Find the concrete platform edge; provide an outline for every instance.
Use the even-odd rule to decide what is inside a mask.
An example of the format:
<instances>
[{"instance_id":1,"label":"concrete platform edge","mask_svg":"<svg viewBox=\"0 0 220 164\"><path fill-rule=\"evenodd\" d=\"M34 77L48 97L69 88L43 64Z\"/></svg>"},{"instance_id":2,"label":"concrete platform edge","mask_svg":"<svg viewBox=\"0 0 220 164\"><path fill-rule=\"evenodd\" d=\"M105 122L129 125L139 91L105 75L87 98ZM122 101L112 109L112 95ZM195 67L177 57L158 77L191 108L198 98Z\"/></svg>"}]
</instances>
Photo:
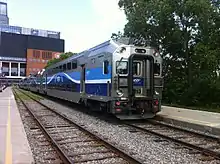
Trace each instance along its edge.
<instances>
[{"instance_id":1,"label":"concrete platform edge","mask_svg":"<svg viewBox=\"0 0 220 164\"><path fill-rule=\"evenodd\" d=\"M0 142L0 164L6 163L21 164L31 164L35 162L31 148L25 129L21 116L18 105L15 99L14 95L12 91L12 87L8 87L4 90L5 91L0 93L0 126L1 124L0 133L0 137L1 135Z\"/></svg>"},{"instance_id":2,"label":"concrete platform edge","mask_svg":"<svg viewBox=\"0 0 220 164\"><path fill-rule=\"evenodd\" d=\"M30 144L28 138L27 134L26 133L22 118L21 119L21 115L20 112L18 108L19 108L16 99L15 101L15 96L13 92L12 91L13 99L11 100L14 104L16 105L14 105L17 111L18 116L19 116L18 118L21 123L21 125L20 126L16 126L12 124L11 130L12 128L12 134L16 132L16 130L20 130L22 131L25 142L26 148L27 150L26 151L28 152L23 152L22 151L18 154L18 152L15 152L23 159L21 160L25 160L21 162L27 162L25 163L28 164L33 164L35 162L34 159ZM20 161L16 160L18 159L13 159L13 163L20 163ZM17 146L16 143L16 141L13 142L13 140L10 142L14 143L13 147ZM31 156L27 156L27 153L30 155Z\"/></svg>"},{"instance_id":3,"label":"concrete platform edge","mask_svg":"<svg viewBox=\"0 0 220 164\"><path fill-rule=\"evenodd\" d=\"M198 124L189 122L182 120L178 120L173 118L169 118L165 116L159 115L158 115L154 118L157 120L172 124L172 125L181 126L187 128L188 128L199 131L204 133L208 133L207 132L213 135L215 135L219 136L220 134L220 128L213 127L205 125Z\"/></svg>"}]
</instances>

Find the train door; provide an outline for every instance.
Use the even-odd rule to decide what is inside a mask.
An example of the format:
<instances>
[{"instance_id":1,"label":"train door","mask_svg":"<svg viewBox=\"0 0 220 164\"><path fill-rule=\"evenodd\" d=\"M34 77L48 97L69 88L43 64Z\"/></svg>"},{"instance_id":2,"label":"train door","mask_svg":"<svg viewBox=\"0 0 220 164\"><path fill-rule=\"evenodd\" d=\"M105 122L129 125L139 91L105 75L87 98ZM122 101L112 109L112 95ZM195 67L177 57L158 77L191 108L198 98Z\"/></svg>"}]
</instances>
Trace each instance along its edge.
<instances>
[{"instance_id":1,"label":"train door","mask_svg":"<svg viewBox=\"0 0 220 164\"><path fill-rule=\"evenodd\" d=\"M145 80L147 80L146 77L146 70L143 68L146 68L146 64L145 61L141 60L134 60L132 64L133 64L133 89L135 93L135 96L138 97L147 96L143 93L145 93L144 90L145 89L144 84Z\"/></svg>"},{"instance_id":2,"label":"train door","mask_svg":"<svg viewBox=\"0 0 220 164\"><path fill-rule=\"evenodd\" d=\"M85 68L86 70L85 65L86 64L82 65L81 66L81 73L80 86L80 93L85 93L85 74L86 76L85 72Z\"/></svg>"},{"instance_id":3,"label":"train door","mask_svg":"<svg viewBox=\"0 0 220 164\"><path fill-rule=\"evenodd\" d=\"M128 79L129 87L128 89L129 95L136 97L143 97L151 99L153 99L154 91L154 80L153 67L154 61L153 57L143 55L135 54L131 56L129 60L129 74Z\"/></svg>"}]
</instances>

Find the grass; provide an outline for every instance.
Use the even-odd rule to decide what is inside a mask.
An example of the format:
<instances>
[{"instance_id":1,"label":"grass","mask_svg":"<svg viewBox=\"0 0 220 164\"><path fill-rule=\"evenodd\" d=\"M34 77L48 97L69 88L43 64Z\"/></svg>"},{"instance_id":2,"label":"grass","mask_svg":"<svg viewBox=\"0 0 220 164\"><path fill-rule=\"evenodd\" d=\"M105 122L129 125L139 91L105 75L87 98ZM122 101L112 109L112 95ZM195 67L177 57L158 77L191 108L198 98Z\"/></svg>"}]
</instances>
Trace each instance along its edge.
<instances>
[{"instance_id":1,"label":"grass","mask_svg":"<svg viewBox=\"0 0 220 164\"><path fill-rule=\"evenodd\" d=\"M44 99L44 98L40 96L28 91L22 90L23 92L37 100L41 100ZM17 93L18 97L19 95L21 99L26 100L32 100L30 98L19 91ZM13 89L16 89L14 86Z\"/></svg>"},{"instance_id":2,"label":"grass","mask_svg":"<svg viewBox=\"0 0 220 164\"><path fill-rule=\"evenodd\" d=\"M32 97L37 100L41 100L45 99L41 96L28 91L25 91L25 93L26 93Z\"/></svg>"},{"instance_id":3,"label":"grass","mask_svg":"<svg viewBox=\"0 0 220 164\"><path fill-rule=\"evenodd\" d=\"M16 92L16 94L14 94L16 100L19 98L23 100L31 100L31 99L22 93L20 92Z\"/></svg>"},{"instance_id":4,"label":"grass","mask_svg":"<svg viewBox=\"0 0 220 164\"><path fill-rule=\"evenodd\" d=\"M193 106L195 107L191 106L187 106L175 104L170 104L162 103L163 106L168 106L173 107L184 108L193 110L197 110L211 112L220 113L220 108L206 107L197 107Z\"/></svg>"}]
</instances>

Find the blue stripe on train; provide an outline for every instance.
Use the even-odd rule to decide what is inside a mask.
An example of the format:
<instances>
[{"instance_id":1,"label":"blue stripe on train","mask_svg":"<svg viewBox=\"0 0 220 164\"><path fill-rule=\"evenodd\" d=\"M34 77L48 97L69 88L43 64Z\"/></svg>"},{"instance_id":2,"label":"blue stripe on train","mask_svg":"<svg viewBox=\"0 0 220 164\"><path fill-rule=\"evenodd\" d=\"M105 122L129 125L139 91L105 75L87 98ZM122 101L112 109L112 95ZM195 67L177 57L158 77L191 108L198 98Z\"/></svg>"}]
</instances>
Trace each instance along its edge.
<instances>
[{"instance_id":1,"label":"blue stripe on train","mask_svg":"<svg viewBox=\"0 0 220 164\"><path fill-rule=\"evenodd\" d=\"M87 94L90 94L103 96L107 96L107 81L109 81L110 83L110 88L111 90L111 66L109 66L109 73L105 75L103 72L102 68L100 68L86 69L86 74L85 89ZM47 78L47 82L48 86L52 85L56 85L64 87L74 88L76 92L80 92L80 79L81 73L79 72L74 72L66 73L62 72L56 74L51 77L49 77ZM134 86L143 86L143 79L141 78L135 78L133 82L134 82Z\"/></svg>"},{"instance_id":2,"label":"blue stripe on train","mask_svg":"<svg viewBox=\"0 0 220 164\"><path fill-rule=\"evenodd\" d=\"M91 80L106 79L110 79L111 77L111 66L109 66L108 69L109 73L107 74L103 74L103 70L102 66L101 68L96 68L86 69L86 80ZM81 73L79 72L72 72L70 73L67 74L73 79L76 80L80 80Z\"/></svg>"},{"instance_id":3,"label":"blue stripe on train","mask_svg":"<svg viewBox=\"0 0 220 164\"><path fill-rule=\"evenodd\" d=\"M63 76L62 79L58 78L53 78L48 85L48 87L54 85L59 86L63 88L71 88L75 90L76 92L80 92L80 83L76 83L72 81L68 78L65 76ZM102 96L107 96L107 83L89 83L85 85L85 90L87 94L90 94ZM111 88L111 84L109 84L110 86L110 90ZM60 80L57 80L58 79Z\"/></svg>"}]
</instances>

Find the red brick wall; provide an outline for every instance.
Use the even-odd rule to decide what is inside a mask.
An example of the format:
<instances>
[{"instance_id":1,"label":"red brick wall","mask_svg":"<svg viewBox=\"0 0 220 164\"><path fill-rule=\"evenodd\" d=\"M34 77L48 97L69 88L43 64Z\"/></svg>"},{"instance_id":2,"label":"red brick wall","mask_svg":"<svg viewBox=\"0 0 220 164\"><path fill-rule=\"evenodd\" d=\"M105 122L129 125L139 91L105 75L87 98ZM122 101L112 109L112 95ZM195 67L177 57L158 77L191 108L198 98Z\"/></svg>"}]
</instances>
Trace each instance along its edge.
<instances>
[{"instance_id":1,"label":"red brick wall","mask_svg":"<svg viewBox=\"0 0 220 164\"><path fill-rule=\"evenodd\" d=\"M42 70L47 64L48 61L56 57L55 56L55 55L57 52L41 50L33 49L27 49L27 63L26 72L26 76L29 76L31 72L32 73L37 73L37 72Z\"/></svg>"}]
</instances>

